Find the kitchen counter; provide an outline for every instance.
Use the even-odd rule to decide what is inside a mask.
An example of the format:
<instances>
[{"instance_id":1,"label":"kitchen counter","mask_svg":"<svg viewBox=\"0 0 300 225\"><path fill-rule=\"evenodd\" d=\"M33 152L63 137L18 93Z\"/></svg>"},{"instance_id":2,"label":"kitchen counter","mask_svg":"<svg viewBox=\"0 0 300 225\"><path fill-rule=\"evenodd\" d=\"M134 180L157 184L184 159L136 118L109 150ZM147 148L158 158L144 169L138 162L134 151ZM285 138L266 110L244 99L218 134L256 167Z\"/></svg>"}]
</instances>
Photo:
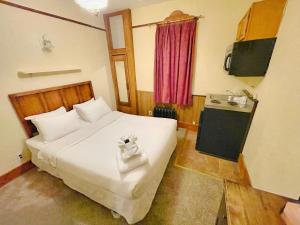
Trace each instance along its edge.
<instances>
[{"instance_id":1,"label":"kitchen counter","mask_svg":"<svg viewBox=\"0 0 300 225\"><path fill-rule=\"evenodd\" d=\"M247 98L247 103L244 105L230 105L227 100L230 95L208 94L205 100L205 107L208 108L212 108L217 109L234 111L241 112L251 113L254 105L254 103L252 100L248 99ZM218 103L214 102L214 100L217 100Z\"/></svg>"},{"instance_id":2,"label":"kitchen counter","mask_svg":"<svg viewBox=\"0 0 300 225\"><path fill-rule=\"evenodd\" d=\"M227 221L228 225L284 225L283 221L280 216L280 212L285 205L287 201L287 199L277 195L258 190L253 188L249 186L244 186L231 182L225 181L225 197L227 217Z\"/></svg>"}]
</instances>

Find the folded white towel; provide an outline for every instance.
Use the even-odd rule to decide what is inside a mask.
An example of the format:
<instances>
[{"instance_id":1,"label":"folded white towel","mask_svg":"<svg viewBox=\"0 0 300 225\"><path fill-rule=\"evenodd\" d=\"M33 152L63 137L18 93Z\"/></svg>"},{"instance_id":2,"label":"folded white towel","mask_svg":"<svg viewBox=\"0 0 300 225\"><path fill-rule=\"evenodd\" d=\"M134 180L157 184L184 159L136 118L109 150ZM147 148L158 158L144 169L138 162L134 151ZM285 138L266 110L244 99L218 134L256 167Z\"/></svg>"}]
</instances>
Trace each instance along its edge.
<instances>
[{"instance_id":1,"label":"folded white towel","mask_svg":"<svg viewBox=\"0 0 300 225\"><path fill-rule=\"evenodd\" d=\"M118 145L121 150L121 158L125 161L129 160L132 157L143 154L142 153L142 152L137 143L136 144L137 138L135 135L131 135L127 136L122 136L118 142Z\"/></svg>"},{"instance_id":2,"label":"folded white towel","mask_svg":"<svg viewBox=\"0 0 300 225\"><path fill-rule=\"evenodd\" d=\"M132 151L127 151L123 149L120 149L120 151L121 159L125 162L127 162L129 160L133 157L135 157L141 155L143 152L140 147L136 145L135 147L136 149Z\"/></svg>"},{"instance_id":3,"label":"folded white towel","mask_svg":"<svg viewBox=\"0 0 300 225\"><path fill-rule=\"evenodd\" d=\"M123 161L122 157L121 150L118 149L117 152L117 157L116 157L118 168L120 173L126 173L134 169L147 163L148 163L148 159L147 155L143 152L139 155L134 156L129 159L125 161Z\"/></svg>"}]
</instances>

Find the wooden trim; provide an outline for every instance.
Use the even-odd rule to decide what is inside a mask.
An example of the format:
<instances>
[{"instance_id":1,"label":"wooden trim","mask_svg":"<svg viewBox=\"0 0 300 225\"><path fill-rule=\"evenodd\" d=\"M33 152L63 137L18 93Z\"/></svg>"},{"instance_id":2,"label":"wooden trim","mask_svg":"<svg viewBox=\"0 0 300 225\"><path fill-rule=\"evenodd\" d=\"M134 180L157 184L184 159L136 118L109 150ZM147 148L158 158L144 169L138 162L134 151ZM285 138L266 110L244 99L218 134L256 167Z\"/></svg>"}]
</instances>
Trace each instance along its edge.
<instances>
[{"instance_id":1,"label":"wooden trim","mask_svg":"<svg viewBox=\"0 0 300 225\"><path fill-rule=\"evenodd\" d=\"M114 75L115 73L115 76L113 76L114 81L114 85L116 85L115 90L117 94L116 96L116 100L118 105L122 105L130 107L131 105L130 87L129 86L130 80L128 68L128 63L127 56L125 55L116 55L112 56L112 64L111 68ZM122 102L120 99L120 95L118 83L116 66L115 63L118 62L123 62L124 64L124 69L126 80L126 87L128 102Z\"/></svg>"},{"instance_id":2,"label":"wooden trim","mask_svg":"<svg viewBox=\"0 0 300 225\"><path fill-rule=\"evenodd\" d=\"M246 165L244 160L244 156L241 154L240 154L238 162L238 165L240 173L243 178L243 184L247 185L252 186L251 181Z\"/></svg>"},{"instance_id":3,"label":"wooden trim","mask_svg":"<svg viewBox=\"0 0 300 225\"><path fill-rule=\"evenodd\" d=\"M14 3L3 0L0 0L0 4L2 4L13 7L27 11L35 13L46 16L62 20L77 24L88 27L99 30L104 31L105 31L105 29L98 27L85 23L75 20L64 17L50 13L35 9L29 7Z\"/></svg>"},{"instance_id":4,"label":"wooden trim","mask_svg":"<svg viewBox=\"0 0 300 225\"><path fill-rule=\"evenodd\" d=\"M199 126L198 125L185 122L181 121L178 121L178 127L188 129L186 130L197 131Z\"/></svg>"},{"instance_id":5,"label":"wooden trim","mask_svg":"<svg viewBox=\"0 0 300 225\"><path fill-rule=\"evenodd\" d=\"M108 17L117 16L123 14L124 12L128 12L132 10L128 8L125 9L121 9L123 10L116 11L109 13L104 14L103 16Z\"/></svg>"},{"instance_id":6,"label":"wooden trim","mask_svg":"<svg viewBox=\"0 0 300 225\"><path fill-rule=\"evenodd\" d=\"M134 55L133 37L132 32L131 10L128 9L123 10L111 13L105 14L103 16L106 29L107 43L109 51L109 55L112 75L117 108L119 111L133 114L137 114L137 100L136 81ZM123 57L127 59L124 60L127 73L128 74L127 79L128 90L129 104L124 104L119 101L119 93L118 89L117 76L115 68L115 58L119 57ZM123 29L124 34L125 48L114 49L113 46L112 35L111 31L109 18L118 15L122 16L123 20Z\"/></svg>"},{"instance_id":7,"label":"wooden trim","mask_svg":"<svg viewBox=\"0 0 300 225\"><path fill-rule=\"evenodd\" d=\"M87 84L91 85L91 81L86 81L77 83L69 84L53 87L40 89L36 90L20 92L19 93L9 94L9 96L20 97L26 95L39 94L37 93L45 92L54 91L58 89L64 89L72 87L75 87L79 85L83 85Z\"/></svg>"},{"instance_id":8,"label":"wooden trim","mask_svg":"<svg viewBox=\"0 0 300 225\"><path fill-rule=\"evenodd\" d=\"M198 97L202 97L206 98L207 96L208 95L204 95L192 94L193 98L194 96Z\"/></svg>"},{"instance_id":9,"label":"wooden trim","mask_svg":"<svg viewBox=\"0 0 300 225\"><path fill-rule=\"evenodd\" d=\"M25 163L12 170L5 174L1 176L0 177L0 188L6 184L19 176L23 174L29 170L35 167L35 165L30 161L29 161Z\"/></svg>"}]
</instances>

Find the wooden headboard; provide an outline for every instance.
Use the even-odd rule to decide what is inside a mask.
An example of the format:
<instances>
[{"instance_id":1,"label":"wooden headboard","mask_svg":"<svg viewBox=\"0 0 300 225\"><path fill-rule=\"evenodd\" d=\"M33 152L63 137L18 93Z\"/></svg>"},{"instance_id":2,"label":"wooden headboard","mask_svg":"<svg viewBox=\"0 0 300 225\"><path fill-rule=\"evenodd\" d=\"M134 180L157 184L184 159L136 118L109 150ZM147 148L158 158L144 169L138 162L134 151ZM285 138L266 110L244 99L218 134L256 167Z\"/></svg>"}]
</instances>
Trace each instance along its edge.
<instances>
[{"instance_id":1,"label":"wooden headboard","mask_svg":"<svg viewBox=\"0 0 300 225\"><path fill-rule=\"evenodd\" d=\"M86 101L94 97L94 94L91 81L83 82L60 86L43 89L36 90L13 94L9 95L10 100L16 112L18 117L22 124L25 130L28 137L33 137L37 131L34 125L29 121L24 120L25 117L38 114L47 112L52 111L62 106L64 106L68 111L71 110L73 105Z\"/></svg>"}]
</instances>

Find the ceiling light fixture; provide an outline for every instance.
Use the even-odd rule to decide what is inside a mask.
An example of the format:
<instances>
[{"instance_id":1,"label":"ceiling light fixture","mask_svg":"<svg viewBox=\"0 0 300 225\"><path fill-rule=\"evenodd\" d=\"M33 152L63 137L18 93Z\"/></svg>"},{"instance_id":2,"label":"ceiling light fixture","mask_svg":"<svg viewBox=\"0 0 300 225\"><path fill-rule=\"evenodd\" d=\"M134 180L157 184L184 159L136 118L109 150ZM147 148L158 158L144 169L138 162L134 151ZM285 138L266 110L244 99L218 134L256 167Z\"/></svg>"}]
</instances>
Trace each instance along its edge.
<instances>
[{"instance_id":1,"label":"ceiling light fixture","mask_svg":"<svg viewBox=\"0 0 300 225\"><path fill-rule=\"evenodd\" d=\"M107 0L75 0L76 3L81 7L93 13L97 13L102 9L107 7Z\"/></svg>"}]
</instances>

